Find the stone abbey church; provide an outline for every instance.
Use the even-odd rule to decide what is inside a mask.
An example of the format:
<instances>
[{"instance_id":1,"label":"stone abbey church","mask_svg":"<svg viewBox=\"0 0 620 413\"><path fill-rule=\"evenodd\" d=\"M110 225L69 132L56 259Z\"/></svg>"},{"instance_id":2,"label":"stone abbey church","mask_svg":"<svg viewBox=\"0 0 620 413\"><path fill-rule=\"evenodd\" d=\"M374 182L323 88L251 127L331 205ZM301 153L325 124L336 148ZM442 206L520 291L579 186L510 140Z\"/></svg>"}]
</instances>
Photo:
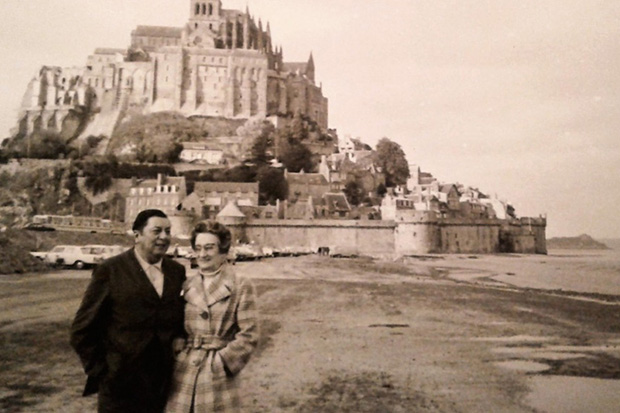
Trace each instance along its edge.
<instances>
[{"instance_id":1,"label":"stone abbey church","mask_svg":"<svg viewBox=\"0 0 620 413\"><path fill-rule=\"evenodd\" d=\"M284 62L282 48L273 45L268 22L264 28L261 21L256 22L247 9L243 11L222 9L222 0L189 0L189 22L183 27L139 26L131 32L131 43L128 49L98 48L87 60L86 66L65 68L44 66L30 82L23 100L19 117L19 131L26 134L41 129L62 130L70 120L72 110L79 107L88 109L96 114L82 135L110 135L121 114L129 112L146 113L164 111L176 111L188 116L192 115L232 118L248 118L254 116L290 115L298 112L313 120L323 129L328 128L328 101L323 95L321 86L315 83L315 69L312 53L307 62Z\"/></svg>"}]
</instances>

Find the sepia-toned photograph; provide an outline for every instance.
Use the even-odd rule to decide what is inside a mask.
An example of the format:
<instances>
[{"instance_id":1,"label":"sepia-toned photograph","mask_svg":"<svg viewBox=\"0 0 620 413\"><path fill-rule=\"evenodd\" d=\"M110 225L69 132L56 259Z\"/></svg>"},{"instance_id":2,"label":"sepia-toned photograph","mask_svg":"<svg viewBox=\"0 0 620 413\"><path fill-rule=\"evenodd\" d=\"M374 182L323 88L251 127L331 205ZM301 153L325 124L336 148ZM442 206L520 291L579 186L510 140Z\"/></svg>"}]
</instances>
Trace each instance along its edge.
<instances>
[{"instance_id":1,"label":"sepia-toned photograph","mask_svg":"<svg viewBox=\"0 0 620 413\"><path fill-rule=\"evenodd\" d=\"M410 413L427 412L620 413L620 167L620 3L614 1L540 0L384 0L1 0L0 11L2 46L0 124L0 412L127 413L293 412Z\"/></svg>"}]
</instances>

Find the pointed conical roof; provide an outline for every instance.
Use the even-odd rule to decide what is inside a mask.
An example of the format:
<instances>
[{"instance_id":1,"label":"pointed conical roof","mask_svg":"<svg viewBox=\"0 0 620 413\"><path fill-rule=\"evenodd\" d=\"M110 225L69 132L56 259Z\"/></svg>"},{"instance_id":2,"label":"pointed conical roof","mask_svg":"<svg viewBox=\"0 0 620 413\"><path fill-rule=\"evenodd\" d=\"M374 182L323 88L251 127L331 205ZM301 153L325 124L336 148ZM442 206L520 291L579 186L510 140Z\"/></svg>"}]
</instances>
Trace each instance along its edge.
<instances>
[{"instance_id":1,"label":"pointed conical roof","mask_svg":"<svg viewBox=\"0 0 620 413\"><path fill-rule=\"evenodd\" d=\"M240 210L234 201L229 201L223 209L218 213L216 217L234 217L245 218L245 216Z\"/></svg>"}]
</instances>

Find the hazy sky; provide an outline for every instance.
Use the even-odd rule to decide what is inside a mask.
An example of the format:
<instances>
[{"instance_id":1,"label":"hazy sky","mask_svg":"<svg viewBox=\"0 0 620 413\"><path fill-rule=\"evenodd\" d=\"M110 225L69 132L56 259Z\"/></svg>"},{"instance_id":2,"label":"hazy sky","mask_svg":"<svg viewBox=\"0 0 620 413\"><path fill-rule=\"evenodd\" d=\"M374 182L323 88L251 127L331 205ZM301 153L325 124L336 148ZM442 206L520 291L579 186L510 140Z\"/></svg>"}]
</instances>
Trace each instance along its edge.
<instances>
[{"instance_id":1,"label":"hazy sky","mask_svg":"<svg viewBox=\"0 0 620 413\"><path fill-rule=\"evenodd\" d=\"M402 146L410 163L416 163L443 182L461 182L512 202L520 216L548 215L548 236L589 234L595 237L620 237L620 17L619 1L547 0L426 0L223 0L224 8L244 9L247 3L254 17L270 22L273 41L284 48L284 61L303 61L313 52L317 76L329 101L330 127L374 145L384 135ZM0 51L4 59L0 68L0 87L4 98L0 107L0 132L4 138L16 121L17 110L27 83L41 65L84 65L87 56L97 47L128 47L131 31L137 24L183 26L189 17L189 0L0 0Z\"/></svg>"}]
</instances>

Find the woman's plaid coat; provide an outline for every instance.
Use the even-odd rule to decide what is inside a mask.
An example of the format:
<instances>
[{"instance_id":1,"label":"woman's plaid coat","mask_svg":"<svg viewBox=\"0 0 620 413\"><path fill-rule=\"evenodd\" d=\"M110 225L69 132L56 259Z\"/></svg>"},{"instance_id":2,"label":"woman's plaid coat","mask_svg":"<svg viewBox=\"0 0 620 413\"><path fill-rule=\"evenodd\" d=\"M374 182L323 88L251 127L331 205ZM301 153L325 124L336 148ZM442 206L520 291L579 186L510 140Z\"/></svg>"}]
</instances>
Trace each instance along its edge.
<instances>
[{"instance_id":1,"label":"woman's plaid coat","mask_svg":"<svg viewBox=\"0 0 620 413\"><path fill-rule=\"evenodd\" d=\"M200 274L189 278L184 285L184 296L186 300L184 325L188 336L183 349L177 356L171 392L166 408L166 412L190 412L193 403L193 412L235 412L240 410L240 402L235 378L248 361L252 352L257 345L258 335L254 287L250 281L237 276L229 265L225 264L205 292Z\"/></svg>"}]
</instances>

